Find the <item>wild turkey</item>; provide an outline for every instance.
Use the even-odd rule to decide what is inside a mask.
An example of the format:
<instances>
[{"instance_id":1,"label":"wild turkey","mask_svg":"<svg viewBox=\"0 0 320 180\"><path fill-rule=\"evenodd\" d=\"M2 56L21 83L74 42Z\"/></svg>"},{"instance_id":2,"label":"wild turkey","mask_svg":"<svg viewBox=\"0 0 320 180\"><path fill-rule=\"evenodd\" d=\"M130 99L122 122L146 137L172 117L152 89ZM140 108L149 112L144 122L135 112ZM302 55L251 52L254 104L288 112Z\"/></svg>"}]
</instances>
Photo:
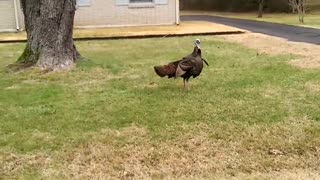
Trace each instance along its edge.
<instances>
[{"instance_id":1,"label":"wild turkey","mask_svg":"<svg viewBox=\"0 0 320 180\"><path fill-rule=\"evenodd\" d=\"M167 77L170 78L175 78L182 77L183 79L184 85L184 89L188 89L188 80L192 75L194 79L195 78L200 75L201 72L203 68L203 61L208 66L210 65L201 57L200 40L196 38L195 45L193 52L189 55L177 61L171 62L169 64L160 66L155 66L154 69L157 74L161 77L169 76Z\"/></svg>"}]
</instances>

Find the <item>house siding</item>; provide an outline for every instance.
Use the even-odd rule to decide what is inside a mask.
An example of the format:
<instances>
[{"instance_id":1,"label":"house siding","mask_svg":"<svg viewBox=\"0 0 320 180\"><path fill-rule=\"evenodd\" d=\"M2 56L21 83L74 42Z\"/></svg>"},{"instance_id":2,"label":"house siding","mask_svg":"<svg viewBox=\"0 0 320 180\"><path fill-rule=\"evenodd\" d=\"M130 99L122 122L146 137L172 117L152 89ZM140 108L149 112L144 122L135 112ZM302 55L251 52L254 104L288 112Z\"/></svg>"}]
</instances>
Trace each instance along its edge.
<instances>
[{"instance_id":1,"label":"house siding","mask_svg":"<svg viewBox=\"0 0 320 180\"><path fill-rule=\"evenodd\" d=\"M156 4L149 4L149 6L132 6L135 4L123 5L117 5L117 0L89 0L90 5L81 6L77 7L76 13L74 21L74 27L86 27L90 28L101 27L126 26L154 25L170 24L174 24L177 22L176 15L176 0L155 0L162 3ZM20 0L16 0L17 10L18 10L17 15L18 17L16 19L14 0L0 0L0 32L5 31L16 31L17 29L24 30L24 20L22 11L20 5ZM18 20L18 24L16 24L16 20Z\"/></svg>"},{"instance_id":2,"label":"house siding","mask_svg":"<svg viewBox=\"0 0 320 180\"><path fill-rule=\"evenodd\" d=\"M156 5L152 5L148 7L138 6L132 6L132 4L126 5L116 5L116 0L91 0L90 6L82 6L77 8L75 18L75 27L84 27L123 26L149 25L170 24L175 24L176 20L176 13L175 0L168 0L167 4Z\"/></svg>"},{"instance_id":3,"label":"house siding","mask_svg":"<svg viewBox=\"0 0 320 180\"><path fill-rule=\"evenodd\" d=\"M15 12L14 7L14 1L12 0L0 0L0 31L5 31L16 30Z\"/></svg>"}]
</instances>

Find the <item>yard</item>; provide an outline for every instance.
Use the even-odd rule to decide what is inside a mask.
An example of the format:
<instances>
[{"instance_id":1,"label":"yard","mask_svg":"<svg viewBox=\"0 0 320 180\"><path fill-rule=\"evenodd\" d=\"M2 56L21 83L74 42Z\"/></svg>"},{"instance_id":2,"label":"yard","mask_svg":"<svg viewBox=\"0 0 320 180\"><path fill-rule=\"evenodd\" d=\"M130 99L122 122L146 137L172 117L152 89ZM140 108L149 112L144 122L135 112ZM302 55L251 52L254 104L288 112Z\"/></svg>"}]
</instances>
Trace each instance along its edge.
<instances>
[{"instance_id":1,"label":"yard","mask_svg":"<svg viewBox=\"0 0 320 180\"><path fill-rule=\"evenodd\" d=\"M262 18L257 18L257 13L253 12L240 13L226 12L213 12L203 11L205 12L199 11L188 11L182 12L182 15L198 14L203 15L210 15L227 17L245 19L260 21L270 22L275 23L286 24L290 25L308 27L320 29L320 12L319 10L311 13L307 13L305 17L305 23L301 24L298 19L298 15L296 14L284 13L265 13Z\"/></svg>"},{"instance_id":2,"label":"yard","mask_svg":"<svg viewBox=\"0 0 320 180\"><path fill-rule=\"evenodd\" d=\"M29 179L66 179L131 178L135 179L192 178L225 179L264 178L314 178L320 176L320 69L307 69L294 66L290 63L301 56L291 54L279 55L261 53L241 45L228 42L219 37L201 36L203 56L211 65L204 68L202 74L196 79L190 81L190 91L184 91L182 80L170 80L156 76L152 66L169 62L188 54L192 51L194 39L199 37L162 38L76 42L78 49L86 59L69 72L59 72L43 73L37 70L26 70L13 73L5 67L15 61L22 52L24 44L0 44L0 179L18 178Z\"/></svg>"},{"instance_id":3,"label":"yard","mask_svg":"<svg viewBox=\"0 0 320 180\"><path fill-rule=\"evenodd\" d=\"M222 12L200 11L182 11L181 13L182 15L199 14L210 15L227 17L245 19L260 21L270 22L275 23L286 24L290 25L308 27L320 29L320 1L318 0L308 0L307 3L307 8L309 12L306 13L305 18L305 23L301 24L298 19L298 14L286 13L264 13L263 17L262 18L258 18L257 16L257 12L246 12L242 13L236 12Z\"/></svg>"}]
</instances>

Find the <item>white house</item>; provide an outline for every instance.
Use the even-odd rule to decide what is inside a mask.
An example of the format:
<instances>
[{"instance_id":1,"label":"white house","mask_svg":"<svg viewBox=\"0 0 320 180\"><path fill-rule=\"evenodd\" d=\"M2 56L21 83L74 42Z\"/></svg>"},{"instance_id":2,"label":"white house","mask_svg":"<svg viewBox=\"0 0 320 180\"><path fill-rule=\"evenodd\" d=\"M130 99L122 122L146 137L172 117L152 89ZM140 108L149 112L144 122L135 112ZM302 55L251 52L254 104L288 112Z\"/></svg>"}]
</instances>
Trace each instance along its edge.
<instances>
[{"instance_id":1,"label":"white house","mask_svg":"<svg viewBox=\"0 0 320 180\"><path fill-rule=\"evenodd\" d=\"M23 20L22 13L19 0L0 0L0 31L14 31L23 29L24 25L23 24Z\"/></svg>"},{"instance_id":2,"label":"white house","mask_svg":"<svg viewBox=\"0 0 320 180\"><path fill-rule=\"evenodd\" d=\"M79 27L120 26L152 25L173 24L179 23L179 0L78 0L78 7L76 11L75 20L75 26Z\"/></svg>"},{"instance_id":3,"label":"white house","mask_svg":"<svg viewBox=\"0 0 320 180\"><path fill-rule=\"evenodd\" d=\"M160 25L179 24L179 0L77 0L77 7L74 22L74 26L77 28L92 28L105 27L128 26L155 25ZM15 31L24 29L23 16L20 5L20 0L0 0L0 31Z\"/></svg>"}]
</instances>

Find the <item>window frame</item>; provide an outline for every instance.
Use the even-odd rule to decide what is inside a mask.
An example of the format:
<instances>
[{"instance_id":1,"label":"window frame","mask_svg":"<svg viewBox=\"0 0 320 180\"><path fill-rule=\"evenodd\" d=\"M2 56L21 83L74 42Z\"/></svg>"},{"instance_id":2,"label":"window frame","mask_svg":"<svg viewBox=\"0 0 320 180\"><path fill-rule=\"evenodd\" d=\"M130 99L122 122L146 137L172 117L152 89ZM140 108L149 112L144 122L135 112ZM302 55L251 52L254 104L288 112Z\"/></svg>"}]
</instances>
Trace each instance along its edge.
<instances>
[{"instance_id":1,"label":"window frame","mask_svg":"<svg viewBox=\"0 0 320 180\"><path fill-rule=\"evenodd\" d=\"M148 2L133 2L129 0L114 0L116 5L119 6L128 6L133 8L137 7L135 8L144 7L154 7L160 5L167 5L169 4L169 0L152 0Z\"/></svg>"},{"instance_id":2,"label":"window frame","mask_svg":"<svg viewBox=\"0 0 320 180\"><path fill-rule=\"evenodd\" d=\"M86 7L91 6L91 0L76 0L76 7ZM80 2L82 3L79 3Z\"/></svg>"},{"instance_id":3,"label":"window frame","mask_svg":"<svg viewBox=\"0 0 320 180\"><path fill-rule=\"evenodd\" d=\"M151 0L148 2L132 2L132 0L128 0L129 2L129 8L154 8L155 6L155 0Z\"/></svg>"},{"instance_id":4,"label":"window frame","mask_svg":"<svg viewBox=\"0 0 320 180\"><path fill-rule=\"evenodd\" d=\"M134 0L129 0L129 4L138 4L151 3L155 3L155 0L145 0L145 2L131 2Z\"/></svg>"}]
</instances>

